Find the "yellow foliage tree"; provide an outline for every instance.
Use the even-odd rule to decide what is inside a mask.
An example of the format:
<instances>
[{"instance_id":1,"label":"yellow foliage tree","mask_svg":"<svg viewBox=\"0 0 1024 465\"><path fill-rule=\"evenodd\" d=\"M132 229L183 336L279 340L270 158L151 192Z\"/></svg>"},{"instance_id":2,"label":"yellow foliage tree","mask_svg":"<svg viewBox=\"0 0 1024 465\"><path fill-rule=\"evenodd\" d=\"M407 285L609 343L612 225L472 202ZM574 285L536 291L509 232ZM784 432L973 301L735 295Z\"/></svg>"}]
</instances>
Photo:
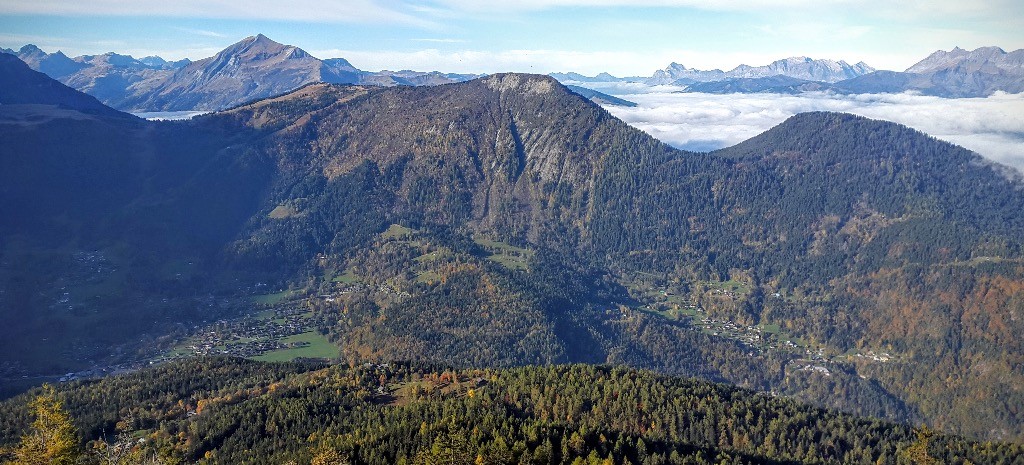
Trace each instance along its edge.
<instances>
[{"instance_id":1,"label":"yellow foliage tree","mask_svg":"<svg viewBox=\"0 0 1024 465\"><path fill-rule=\"evenodd\" d=\"M311 465L347 465L351 463L348 458L339 453L337 450L331 447L322 444L314 451L314 455L311 461Z\"/></svg>"},{"instance_id":2,"label":"yellow foliage tree","mask_svg":"<svg viewBox=\"0 0 1024 465\"><path fill-rule=\"evenodd\" d=\"M917 440L901 451L898 457L897 463L901 465L905 464L910 465L937 465L942 462L930 456L928 452L928 448L930 440L935 433L926 427L916 431Z\"/></svg>"},{"instance_id":3,"label":"yellow foliage tree","mask_svg":"<svg viewBox=\"0 0 1024 465\"><path fill-rule=\"evenodd\" d=\"M79 456L77 433L67 412L52 386L44 384L43 392L31 402L30 407L34 413L35 419L29 432L23 436L15 452L15 460L10 464L17 465L73 465Z\"/></svg>"}]
</instances>

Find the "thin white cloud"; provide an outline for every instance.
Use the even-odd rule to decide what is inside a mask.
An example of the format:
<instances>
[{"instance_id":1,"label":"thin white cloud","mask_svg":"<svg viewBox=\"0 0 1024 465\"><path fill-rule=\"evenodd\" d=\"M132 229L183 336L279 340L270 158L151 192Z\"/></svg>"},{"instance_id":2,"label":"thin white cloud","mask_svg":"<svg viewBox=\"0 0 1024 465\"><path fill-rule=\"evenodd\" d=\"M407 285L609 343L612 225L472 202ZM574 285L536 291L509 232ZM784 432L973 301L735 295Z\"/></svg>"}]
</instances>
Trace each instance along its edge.
<instances>
[{"instance_id":1,"label":"thin white cloud","mask_svg":"<svg viewBox=\"0 0 1024 465\"><path fill-rule=\"evenodd\" d=\"M414 38L409 40L416 42L437 43L465 43L466 41L461 39L445 38Z\"/></svg>"},{"instance_id":2,"label":"thin white cloud","mask_svg":"<svg viewBox=\"0 0 1024 465\"><path fill-rule=\"evenodd\" d=\"M221 33L213 31L197 29L179 27L175 27L176 30L194 35L205 37L218 38L227 38L228 35Z\"/></svg>"},{"instance_id":3,"label":"thin white cloud","mask_svg":"<svg viewBox=\"0 0 1024 465\"><path fill-rule=\"evenodd\" d=\"M854 11L865 14L904 20L925 17L948 17L955 14L960 19L981 16L999 17L999 12L1020 11L1020 2L1016 0L978 0L970 2L959 0L911 0L896 2L889 0L660 0L435 0L434 4L456 11L473 12L533 12L567 7L578 8L640 7L682 8L716 11L762 12L767 11L777 13L831 10Z\"/></svg>"},{"instance_id":4,"label":"thin white cloud","mask_svg":"<svg viewBox=\"0 0 1024 465\"><path fill-rule=\"evenodd\" d=\"M435 3L454 9L464 11L538 11L564 7L642 7L695 8L711 10L745 10L767 8L789 8L834 3L849 3L848 0L833 1L821 0L723 0L716 1L698 0L439 0Z\"/></svg>"},{"instance_id":5,"label":"thin white cloud","mask_svg":"<svg viewBox=\"0 0 1024 465\"><path fill-rule=\"evenodd\" d=\"M1018 116L1024 114L1024 94L997 94L986 98L952 99L906 94L894 94L839 96L821 93L800 95L752 94L715 95L671 92L672 88L645 88L634 86L600 86L599 90L613 93L638 103L638 107L607 107L613 114L630 124L674 146L695 150L711 150L733 145L761 133L795 114L810 111L841 111L878 119L897 122L974 151L987 158L1024 171L1024 120Z\"/></svg>"},{"instance_id":6,"label":"thin white cloud","mask_svg":"<svg viewBox=\"0 0 1024 465\"><path fill-rule=\"evenodd\" d=\"M251 0L244 2L224 0L132 0L98 0L78 1L56 0L0 0L0 14L86 15L93 16L161 16L231 18L325 22L359 22L400 23L435 28L442 26L429 18L450 18L467 15L481 17L543 11L561 8L635 8L642 7L695 9L709 11L771 13L775 14L828 12L849 13L907 21L922 18L943 18L1004 20L1024 11L1024 6L1017 0L979 0L968 2L960 0L911 0L896 2L889 0L571 0L427 0L423 1L381 0L295 0L288 2L273 0Z\"/></svg>"},{"instance_id":7,"label":"thin white cloud","mask_svg":"<svg viewBox=\"0 0 1024 465\"><path fill-rule=\"evenodd\" d=\"M409 11L405 4L398 2L385 2L377 0L297 0L285 2L276 0L220 1L200 0L134 0L130 1L113 0L68 1L64 0L0 0L0 14L7 15L35 14L40 15L125 16L243 19L254 19L334 23L397 23L435 29L439 25Z\"/></svg>"}]
</instances>

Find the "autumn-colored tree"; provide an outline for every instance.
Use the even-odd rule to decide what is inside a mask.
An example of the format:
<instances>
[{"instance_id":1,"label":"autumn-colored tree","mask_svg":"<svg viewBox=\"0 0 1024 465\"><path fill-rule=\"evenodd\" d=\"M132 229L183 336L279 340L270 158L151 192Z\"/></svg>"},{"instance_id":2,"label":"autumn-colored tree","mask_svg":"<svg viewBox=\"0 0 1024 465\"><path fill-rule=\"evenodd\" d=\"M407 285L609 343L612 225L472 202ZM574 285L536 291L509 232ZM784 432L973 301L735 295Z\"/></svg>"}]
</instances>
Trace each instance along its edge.
<instances>
[{"instance_id":1,"label":"autumn-colored tree","mask_svg":"<svg viewBox=\"0 0 1024 465\"><path fill-rule=\"evenodd\" d=\"M35 419L29 432L24 435L15 451L15 460L10 464L17 465L70 465L75 463L79 456L77 433L69 415L64 409L63 403L57 396L52 386L44 384L42 393L30 403Z\"/></svg>"},{"instance_id":2,"label":"autumn-colored tree","mask_svg":"<svg viewBox=\"0 0 1024 465\"><path fill-rule=\"evenodd\" d=\"M923 428L916 431L916 440L900 452L897 462L901 464L924 465L929 465L942 463L930 455L928 451L929 442L935 433L927 428Z\"/></svg>"},{"instance_id":3,"label":"autumn-colored tree","mask_svg":"<svg viewBox=\"0 0 1024 465\"><path fill-rule=\"evenodd\" d=\"M347 457L341 454L335 448L322 444L314 450L314 455L311 461L311 465L347 465L351 463Z\"/></svg>"}]
</instances>

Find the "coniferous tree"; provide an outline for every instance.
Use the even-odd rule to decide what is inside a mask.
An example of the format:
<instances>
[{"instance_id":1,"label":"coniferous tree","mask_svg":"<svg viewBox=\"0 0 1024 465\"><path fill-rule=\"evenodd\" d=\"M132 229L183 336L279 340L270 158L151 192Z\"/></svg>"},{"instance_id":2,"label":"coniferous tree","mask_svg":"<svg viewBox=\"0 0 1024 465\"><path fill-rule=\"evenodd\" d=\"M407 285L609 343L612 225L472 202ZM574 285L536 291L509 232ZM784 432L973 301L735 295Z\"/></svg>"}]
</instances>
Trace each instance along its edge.
<instances>
[{"instance_id":1,"label":"coniferous tree","mask_svg":"<svg viewBox=\"0 0 1024 465\"><path fill-rule=\"evenodd\" d=\"M58 397L52 386L44 385L41 393L29 404L35 417L29 432L25 434L15 452L15 459L11 465L70 465L75 463L79 456L77 433L69 415L64 409L63 403Z\"/></svg>"}]
</instances>

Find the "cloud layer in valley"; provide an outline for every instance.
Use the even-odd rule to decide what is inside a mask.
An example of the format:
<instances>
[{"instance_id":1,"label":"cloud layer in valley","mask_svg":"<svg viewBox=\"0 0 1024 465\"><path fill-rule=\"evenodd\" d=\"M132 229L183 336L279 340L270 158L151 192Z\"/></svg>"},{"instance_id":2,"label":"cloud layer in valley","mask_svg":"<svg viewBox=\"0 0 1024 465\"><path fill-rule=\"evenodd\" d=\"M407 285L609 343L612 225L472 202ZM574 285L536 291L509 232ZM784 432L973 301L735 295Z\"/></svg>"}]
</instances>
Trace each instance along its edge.
<instances>
[{"instance_id":1,"label":"cloud layer in valley","mask_svg":"<svg viewBox=\"0 0 1024 465\"><path fill-rule=\"evenodd\" d=\"M897 122L972 150L989 159L1024 171L1024 100L1024 94L996 94L987 98L950 99L908 94L875 94L844 96L821 93L796 95L760 94L741 94L719 95L674 92L677 88L618 85L614 87L604 86L597 88L638 103L637 107L607 107L615 116L673 146L694 151L708 151L732 145L754 136L780 123L794 114L810 111L834 111L851 113L871 118Z\"/></svg>"}]
</instances>

